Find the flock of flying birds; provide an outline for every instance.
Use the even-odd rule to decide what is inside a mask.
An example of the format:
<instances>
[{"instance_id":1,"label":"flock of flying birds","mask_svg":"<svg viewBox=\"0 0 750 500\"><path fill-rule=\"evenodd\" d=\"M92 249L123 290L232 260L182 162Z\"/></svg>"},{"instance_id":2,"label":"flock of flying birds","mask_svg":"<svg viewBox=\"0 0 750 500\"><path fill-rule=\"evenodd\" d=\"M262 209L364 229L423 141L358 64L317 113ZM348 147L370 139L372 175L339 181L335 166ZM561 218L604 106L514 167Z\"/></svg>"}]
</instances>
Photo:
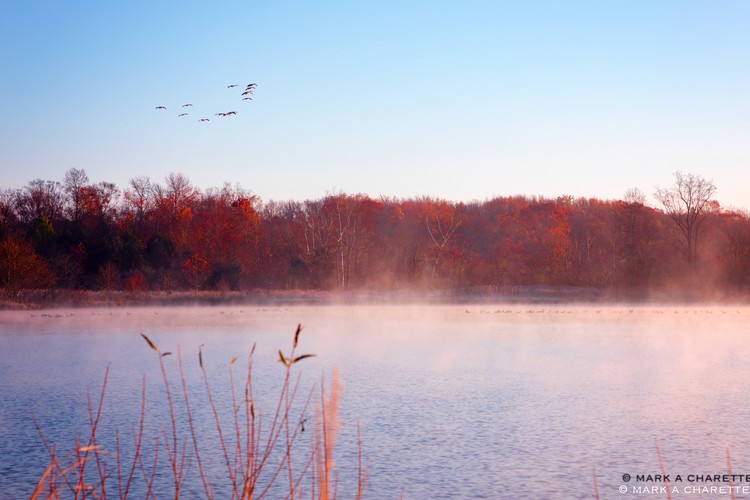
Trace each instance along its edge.
<instances>
[{"instance_id":1,"label":"flock of flying birds","mask_svg":"<svg viewBox=\"0 0 750 500\"><path fill-rule=\"evenodd\" d=\"M249 83L246 87L242 94L242 101L252 101L252 96L257 84L255 83ZM214 116L223 117L237 115L237 111L230 111L217 113ZM155 107L156 110L162 110L166 111L168 107L161 105ZM180 106L183 108L193 107L193 103L187 103ZM185 117L190 115L186 112L179 113L177 117ZM238 84L231 84L226 87L230 89L238 87ZM210 118L200 118L199 122L209 122Z\"/></svg>"}]
</instances>

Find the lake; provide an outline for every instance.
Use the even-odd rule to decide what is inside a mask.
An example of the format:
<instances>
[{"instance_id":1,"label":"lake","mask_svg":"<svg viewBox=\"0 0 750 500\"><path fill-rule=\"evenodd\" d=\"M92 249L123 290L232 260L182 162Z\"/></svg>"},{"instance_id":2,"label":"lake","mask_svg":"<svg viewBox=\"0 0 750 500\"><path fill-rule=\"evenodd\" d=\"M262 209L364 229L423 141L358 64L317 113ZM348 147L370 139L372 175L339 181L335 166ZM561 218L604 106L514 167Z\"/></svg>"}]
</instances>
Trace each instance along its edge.
<instances>
[{"instance_id":1,"label":"lake","mask_svg":"<svg viewBox=\"0 0 750 500\"><path fill-rule=\"evenodd\" d=\"M112 308L0 312L0 498L27 498L51 461L31 416L61 457L73 449L75 436L88 435L87 388L96 410L107 366L109 371L99 435L100 448L113 456L119 430L123 457L133 457L133 434L139 422L143 376L146 382L146 450L151 453L164 428L169 437L168 407L158 357L139 334L144 333L165 353L164 363L189 457L193 446L182 408L178 350L181 356L200 440L206 450L202 461L219 499L228 494L221 484L226 472L199 367L199 348L224 429L231 429L230 365L241 400L249 352L255 344L253 384L258 410L269 427L284 373L277 351L289 352L297 323L304 325L296 354L316 354L294 365L301 381L294 404L309 424L307 432L299 434L302 444L313 435L321 381L330 388L335 367L341 378L340 431L334 454L340 497L351 497L357 489L358 424L361 432L361 455L367 474L365 498L594 498L597 487L601 498L666 498L666 493L646 494L646 488L662 487L660 458L676 498L730 498L726 488L736 487L737 498L750 498L750 308L730 306L689 306L514 305L473 303L466 305L366 305L246 306L191 308ZM184 498L201 497L203 491L194 457L188 460ZM166 466L154 484L160 499L171 487ZM732 483L728 483L727 450L731 456ZM304 467L305 457L294 455L295 467ZM143 484L135 487L134 499L144 496ZM110 479L110 496L116 496L116 480ZM167 457L162 437L159 457ZM272 489L268 498L276 498L282 490Z\"/></svg>"}]
</instances>

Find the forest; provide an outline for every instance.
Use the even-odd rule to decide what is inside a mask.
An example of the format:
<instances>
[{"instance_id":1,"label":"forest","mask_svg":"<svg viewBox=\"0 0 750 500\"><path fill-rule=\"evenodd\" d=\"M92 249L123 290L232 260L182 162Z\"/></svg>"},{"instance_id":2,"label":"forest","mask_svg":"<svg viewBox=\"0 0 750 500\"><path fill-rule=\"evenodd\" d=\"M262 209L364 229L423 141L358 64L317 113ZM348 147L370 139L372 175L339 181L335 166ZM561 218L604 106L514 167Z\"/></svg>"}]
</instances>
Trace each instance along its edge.
<instances>
[{"instance_id":1,"label":"forest","mask_svg":"<svg viewBox=\"0 0 750 500\"><path fill-rule=\"evenodd\" d=\"M107 182L91 183L84 170L70 169L60 181L32 180L25 187L0 191L0 287L10 296L22 290L121 290L129 292L199 290L294 290L489 289L520 285L554 285L630 289L647 287L746 290L750 284L750 217L745 210L724 209L713 198L716 187L701 176L676 172L671 185L650 195L630 188L619 201L594 198L511 196L468 202L457 202L424 196L403 199L331 192L320 199L300 201L263 201L236 184L201 190L181 173L171 173L160 183L145 177L133 178L124 189Z\"/></svg>"}]
</instances>

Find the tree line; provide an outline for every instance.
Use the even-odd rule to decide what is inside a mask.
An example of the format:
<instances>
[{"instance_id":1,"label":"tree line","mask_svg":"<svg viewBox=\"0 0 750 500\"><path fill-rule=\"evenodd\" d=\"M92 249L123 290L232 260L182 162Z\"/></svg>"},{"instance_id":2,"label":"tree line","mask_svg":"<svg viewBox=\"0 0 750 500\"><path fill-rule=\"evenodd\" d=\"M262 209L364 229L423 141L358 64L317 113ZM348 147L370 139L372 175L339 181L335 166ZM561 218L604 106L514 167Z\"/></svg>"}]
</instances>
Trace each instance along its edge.
<instances>
[{"instance_id":1,"label":"tree line","mask_svg":"<svg viewBox=\"0 0 750 500\"><path fill-rule=\"evenodd\" d=\"M750 217L746 211L724 209L712 198L716 189L712 182L691 174L676 173L672 187L656 189L653 207L639 189L628 190L622 200L603 200L595 198L509 196L465 203L423 196L402 199L385 197L375 199L362 194L331 193L317 200L264 202L237 184L201 190L180 173L170 173L161 184L143 176L132 179L124 190L109 182L91 183L83 170L70 169L61 181L33 180L22 188L0 191L0 287L12 294L22 289L185 290L448 288L529 285L566 285L592 287L707 286L744 289L750 284Z\"/></svg>"}]
</instances>

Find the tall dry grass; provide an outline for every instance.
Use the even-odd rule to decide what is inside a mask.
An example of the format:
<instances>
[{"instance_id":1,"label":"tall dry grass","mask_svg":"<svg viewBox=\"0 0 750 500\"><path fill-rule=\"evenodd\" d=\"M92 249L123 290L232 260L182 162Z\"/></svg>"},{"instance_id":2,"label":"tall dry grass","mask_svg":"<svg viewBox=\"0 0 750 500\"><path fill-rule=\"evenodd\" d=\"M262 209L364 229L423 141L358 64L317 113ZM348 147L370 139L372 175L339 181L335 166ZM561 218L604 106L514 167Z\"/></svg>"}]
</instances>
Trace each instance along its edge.
<instances>
[{"instance_id":1,"label":"tall dry grass","mask_svg":"<svg viewBox=\"0 0 750 500\"><path fill-rule=\"evenodd\" d=\"M316 454L317 476L319 488L319 499L327 500L336 496L338 480L332 478L334 466L333 452L340 423L338 419L338 413L341 393L343 389L338 372L334 371L330 392L326 398L324 379L321 383L321 403L317 413L316 446Z\"/></svg>"},{"instance_id":2,"label":"tall dry grass","mask_svg":"<svg viewBox=\"0 0 750 500\"><path fill-rule=\"evenodd\" d=\"M96 404L88 392L89 433L84 439L76 438L71 453L60 456L55 445L46 440L41 423L33 420L50 457L50 463L38 481L31 495L31 499L92 498L179 498L187 496L186 483L200 483L205 498L226 497L215 492L218 488L232 499L287 498L335 499L338 495L338 477L334 464L334 450L340 424L339 413L342 386L338 373L334 370L330 391L326 392L324 378L320 386L320 402L316 406L315 436L307 440L301 438L313 398L313 390L297 404L300 381L295 365L315 355L297 353L301 328L298 324L288 356L279 349L278 358L283 367L281 388L272 406L260 409L254 396L253 377L254 345L248 356L247 366L241 390L235 382L236 357L228 363L231 400L230 414L216 401L203 360L203 346L199 347L198 356L203 386L216 432L214 440L199 436L194 407L188 387L181 350L177 349L179 388L171 385L165 359L173 353L163 351L146 335L140 334L157 357L168 411L156 436L147 436L146 413L147 404L146 377L143 378L139 421L130 431L131 458L125 459L125 445L118 430L115 435L115 450L102 450L98 438L110 368L105 373L102 391ZM362 499L366 479L361 456L361 442L358 429L358 470L355 498ZM216 467L207 468L204 458L208 451L219 448L225 471L217 477Z\"/></svg>"}]
</instances>

